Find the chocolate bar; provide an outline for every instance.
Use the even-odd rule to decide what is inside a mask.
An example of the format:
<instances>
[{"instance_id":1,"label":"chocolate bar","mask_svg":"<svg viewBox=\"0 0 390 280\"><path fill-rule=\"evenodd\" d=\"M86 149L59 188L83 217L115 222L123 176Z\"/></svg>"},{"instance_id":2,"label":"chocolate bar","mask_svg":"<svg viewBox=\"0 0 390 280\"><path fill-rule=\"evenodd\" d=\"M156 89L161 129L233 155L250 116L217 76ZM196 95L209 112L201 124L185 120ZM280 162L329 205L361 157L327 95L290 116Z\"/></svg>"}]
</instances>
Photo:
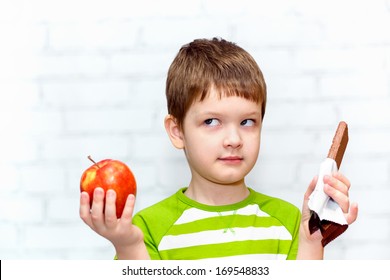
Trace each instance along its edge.
<instances>
[{"instance_id":1,"label":"chocolate bar","mask_svg":"<svg viewBox=\"0 0 390 280\"><path fill-rule=\"evenodd\" d=\"M339 169L346 149L349 138L348 137L348 127L346 123L342 121L339 124L332 142L332 144L327 157L335 160L338 168Z\"/></svg>"},{"instance_id":2,"label":"chocolate bar","mask_svg":"<svg viewBox=\"0 0 390 280\"><path fill-rule=\"evenodd\" d=\"M349 226L346 224L339 224L332 221L326 220L321 220L317 213L311 209L311 216L309 222L309 229L311 234L320 229L321 233L323 237L322 242L323 247L343 233ZM348 127L346 123L342 121L339 124L334 137L332 143L331 147L328 153L328 158L335 160L338 169L339 169L347 146L348 140Z\"/></svg>"}]
</instances>

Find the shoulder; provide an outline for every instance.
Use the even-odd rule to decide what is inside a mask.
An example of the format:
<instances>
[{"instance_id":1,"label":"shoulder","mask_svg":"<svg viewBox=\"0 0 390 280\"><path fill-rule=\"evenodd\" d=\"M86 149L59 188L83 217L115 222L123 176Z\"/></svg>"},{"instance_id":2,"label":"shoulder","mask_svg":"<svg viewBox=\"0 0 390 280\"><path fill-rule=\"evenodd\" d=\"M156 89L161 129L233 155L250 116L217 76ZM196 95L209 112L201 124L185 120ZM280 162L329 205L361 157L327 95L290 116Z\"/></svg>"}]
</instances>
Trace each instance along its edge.
<instances>
[{"instance_id":1,"label":"shoulder","mask_svg":"<svg viewBox=\"0 0 390 280\"><path fill-rule=\"evenodd\" d=\"M289 202L279 198L266 195L255 191L254 203L258 205L261 210L266 213L270 216L278 220L286 226L290 227L294 227L300 220L301 216L301 212L299 208L293 204Z\"/></svg>"},{"instance_id":2,"label":"shoulder","mask_svg":"<svg viewBox=\"0 0 390 280\"><path fill-rule=\"evenodd\" d=\"M255 192L254 204L257 204L261 211L265 212L269 217L270 219L274 220L277 224L282 225L290 232L292 236L298 236L299 227L301 219L301 212L299 208L291 203L279 198L270 196Z\"/></svg>"},{"instance_id":3,"label":"shoulder","mask_svg":"<svg viewBox=\"0 0 390 280\"><path fill-rule=\"evenodd\" d=\"M145 223L161 223L163 218L164 223L167 224L171 221L172 223L185 209L186 205L182 203L180 199L178 194L181 190L155 204L141 210L135 215L133 219L133 223L136 224L142 221Z\"/></svg>"},{"instance_id":4,"label":"shoulder","mask_svg":"<svg viewBox=\"0 0 390 280\"><path fill-rule=\"evenodd\" d=\"M262 209L271 209L291 212L289 211L296 212L300 212L299 208L293 204L287 201L280 198L275 197L263 194L256 191L252 191L254 192L254 202L259 205Z\"/></svg>"}]
</instances>

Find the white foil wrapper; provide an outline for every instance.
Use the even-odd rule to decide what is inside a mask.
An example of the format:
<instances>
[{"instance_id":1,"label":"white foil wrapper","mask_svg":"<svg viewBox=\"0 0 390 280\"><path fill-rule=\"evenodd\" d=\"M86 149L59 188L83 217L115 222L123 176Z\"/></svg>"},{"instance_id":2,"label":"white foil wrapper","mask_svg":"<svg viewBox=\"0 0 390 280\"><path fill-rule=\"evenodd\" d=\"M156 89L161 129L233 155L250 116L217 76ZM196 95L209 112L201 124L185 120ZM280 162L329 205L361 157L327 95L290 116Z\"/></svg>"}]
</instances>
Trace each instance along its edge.
<instances>
[{"instance_id":1,"label":"white foil wrapper","mask_svg":"<svg viewBox=\"0 0 390 280\"><path fill-rule=\"evenodd\" d=\"M324 192L323 188L324 186L323 177L326 175L330 175L338 170L337 167L336 161L330 158L326 158L321 164L317 183L315 189L309 198L308 205L311 210L317 213L321 221L324 220L333 222L342 225L348 225L344 215L342 210L338 204Z\"/></svg>"}]
</instances>

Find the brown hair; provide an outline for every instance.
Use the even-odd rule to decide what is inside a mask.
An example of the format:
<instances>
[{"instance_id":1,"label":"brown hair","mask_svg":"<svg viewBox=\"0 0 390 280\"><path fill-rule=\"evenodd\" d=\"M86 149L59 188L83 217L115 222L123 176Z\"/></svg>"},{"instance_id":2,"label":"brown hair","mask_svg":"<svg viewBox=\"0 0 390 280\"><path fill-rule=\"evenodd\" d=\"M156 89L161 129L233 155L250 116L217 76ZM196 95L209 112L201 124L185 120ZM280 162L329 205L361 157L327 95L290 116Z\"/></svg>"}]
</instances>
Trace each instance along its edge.
<instances>
[{"instance_id":1,"label":"brown hair","mask_svg":"<svg viewBox=\"0 0 390 280\"><path fill-rule=\"evenodd\" d=\"M242 48L231 42L218 38L213 38L212 40L204 39L198 39L188 44L182 46L172 63L169 69L166 84L166 95L167 99L168 113L175 117L181 128L187 111L194 101L201 101L205 99L210 91L211 87L216 88L220 95L229 96L239 96L258 103L262 105L262 117L264 117L266 101L266 85L261 70L251 55Z\"/></svg>"}]
</instances>

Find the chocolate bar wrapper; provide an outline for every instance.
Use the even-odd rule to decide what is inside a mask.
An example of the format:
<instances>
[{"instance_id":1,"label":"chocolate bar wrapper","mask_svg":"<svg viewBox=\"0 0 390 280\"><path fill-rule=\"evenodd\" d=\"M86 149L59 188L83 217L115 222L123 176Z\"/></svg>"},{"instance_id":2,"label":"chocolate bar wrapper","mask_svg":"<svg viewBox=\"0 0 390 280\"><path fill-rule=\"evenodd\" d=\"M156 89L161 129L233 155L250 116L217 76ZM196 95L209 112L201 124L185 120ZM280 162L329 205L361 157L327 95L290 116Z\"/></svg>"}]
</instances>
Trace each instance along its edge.
<instances>
[{"instance_id":1,"label":"chocolate bar wrapper","mask_svg":"<svg viewBox=\"0 0 390 280\"><path fill-rule=\"evenodd\" d=\"M323 191L324 184L322 179L326 175L330 175L337 170L337 165L335 160L327 157L321 164L317 183L315 188L309 199L308 205L311 211L311 216L309 222L309 229L311 234L320 228L323 238L322 243L323 247L340 235L348 228L348 224L346 220L343 212L339 205Z\"/></svg>"}]
</instances>

